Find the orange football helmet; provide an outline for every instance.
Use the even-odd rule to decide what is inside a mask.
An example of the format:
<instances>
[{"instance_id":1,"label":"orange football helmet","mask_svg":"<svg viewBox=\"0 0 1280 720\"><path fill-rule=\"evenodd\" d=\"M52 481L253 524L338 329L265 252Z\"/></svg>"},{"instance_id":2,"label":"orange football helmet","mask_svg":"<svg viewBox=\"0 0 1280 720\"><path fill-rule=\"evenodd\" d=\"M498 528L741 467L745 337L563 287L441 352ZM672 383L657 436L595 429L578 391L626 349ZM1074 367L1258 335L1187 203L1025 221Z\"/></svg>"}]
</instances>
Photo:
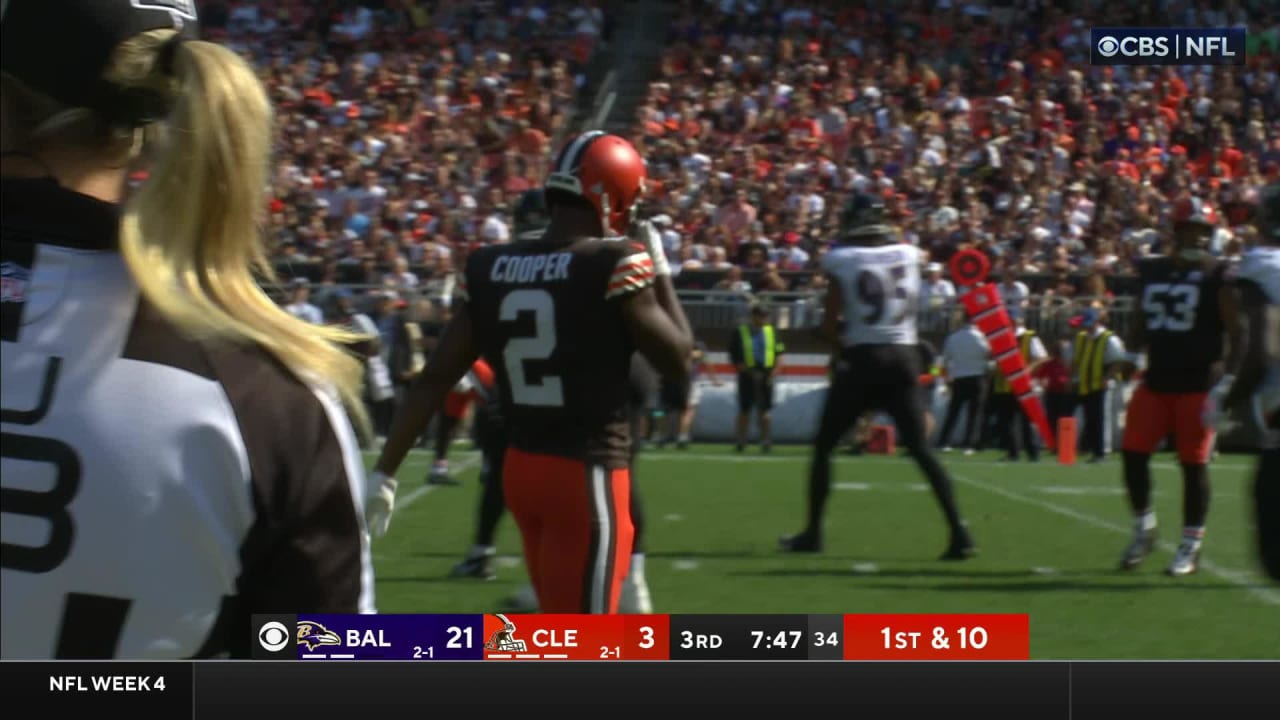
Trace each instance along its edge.
<instances>
[{"instance_id":1,"label":"orange football helmet","mask_svg":"<svg viewBox=\"0 0 1280 720\"><path fill-rule=\"evenodd\" d=\"M548 203L553 205L556 192L563 192L586 200L599 215L605 234L623 234L628 230L645 187L646 171L644 161L634 147L623 138L600 131L590 131L578 135L568 141L555 160L545 185Z\"/></svg>"}]
</instances>

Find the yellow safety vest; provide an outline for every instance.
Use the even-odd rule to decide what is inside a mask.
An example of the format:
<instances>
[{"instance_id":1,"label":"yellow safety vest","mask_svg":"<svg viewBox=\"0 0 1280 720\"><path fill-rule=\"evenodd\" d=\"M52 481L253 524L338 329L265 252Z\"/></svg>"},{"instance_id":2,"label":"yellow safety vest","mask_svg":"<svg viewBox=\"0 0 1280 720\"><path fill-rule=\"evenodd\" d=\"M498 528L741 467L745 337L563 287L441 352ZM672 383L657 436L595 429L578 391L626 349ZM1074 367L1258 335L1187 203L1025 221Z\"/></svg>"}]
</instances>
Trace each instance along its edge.
<instances>
[{"instance_id":1,"label":"yellow safety vest","mask_svg":"<svg viewBox=\"0 0 1280 720\"><path fill-rule=\"evenodd\" d=\"M776 343L774 327L766 324L762 329L764 337L764 345L765 355L763 364L759 366L769 369L774 367L777 353L782 351L782 346ZM740 337L742 346L743 360L744 365L749 368L757 367L754 356L754 352L751 334L751 329L747 323L739 326Z\"/></svg>"},{"instance_id":2,"label":"yellow safety vest","mask_svg":"<svg viewBox=\"0 0 1280 720\"><path fill-rule=\"evenodd\" d=\"M1094 338L1090 338L1089 331L1082 331L1077 334L1073 347L1072 372L1077 384L1078 395L1085 395L1106 390L1105 363L1106 346L1113 333L1107 329Z\"/></svg>"},{"instance_id":3,"label":"yellow safety vest","mask_svg":"<svg viewBox=\"0 0 1280 720\"><path fill-rule=\"evenodd\" d=\"M1031 360L1031 347L1032 341L1035 336L1034 331L1026 330L1019 338L1019 345L1021 353L1025 363L1029 364ZM1010 394L1012 390L1003 372L997 367L995 371L995 375L992 387L992 392L996 394Z\"/></svg>"}]
</instances>

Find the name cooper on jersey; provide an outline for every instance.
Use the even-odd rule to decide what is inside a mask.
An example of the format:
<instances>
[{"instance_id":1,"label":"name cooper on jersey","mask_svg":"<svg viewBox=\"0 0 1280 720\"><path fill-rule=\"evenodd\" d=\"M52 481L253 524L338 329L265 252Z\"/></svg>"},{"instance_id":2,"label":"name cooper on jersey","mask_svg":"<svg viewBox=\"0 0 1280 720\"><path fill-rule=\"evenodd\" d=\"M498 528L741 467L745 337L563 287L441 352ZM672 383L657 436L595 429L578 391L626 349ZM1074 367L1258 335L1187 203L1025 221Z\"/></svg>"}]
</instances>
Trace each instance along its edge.
<instances>
[{"instance_id":1,"label":"name cooper on jersey","mask_svg":"<svg viewBox=\"0 0 1280 720\"><path fill-rule=\"evenodd\" d=\"M557 253L549 255L513 256L499 256L490 271L490 280L496 283L511 283L520 284L524 283L562 281L569 279L568 267L573 256L569 253Z\"/></svg>"}]
</instances>

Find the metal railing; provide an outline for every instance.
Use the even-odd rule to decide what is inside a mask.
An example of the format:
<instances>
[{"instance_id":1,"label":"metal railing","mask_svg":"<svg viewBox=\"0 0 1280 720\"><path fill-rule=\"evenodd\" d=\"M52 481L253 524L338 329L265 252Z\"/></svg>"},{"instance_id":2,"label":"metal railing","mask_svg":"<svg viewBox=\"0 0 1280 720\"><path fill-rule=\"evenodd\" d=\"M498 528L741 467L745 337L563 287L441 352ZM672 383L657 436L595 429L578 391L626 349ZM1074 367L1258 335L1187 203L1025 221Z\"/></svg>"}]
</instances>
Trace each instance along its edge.
<instances>
[{"instance_id":1,"label":"metal railing","mask_svg":"<svg viewBox=\"0 0 1280 720\"><path fill-rule=\"evenodd\" d=\"M745 320L752 305L760 304L769 311L772 324L780 330L804 330L820 327L824 313L824 296L817 292L751 292L728 290L681 290L677 292L692 326L699 332L731 329ZM1136 309L1135 297L1127 296L1108 298L1044 296L1036 295L1028 298L1022 309L1026 325L1045 338L1067 337L1076 332L1069 322L1086 309L1099 305L1106 309L1108 326L1123 337L1130 337ZM383 285L347 285L311 285L311 301L328 314L332 312L332 303L339 294L349 295L360 311L369 312L374 309L381 294L390 291L412 311L449 304L452 287L436 285L396 290ZM964 313L961 304L952 297L917 311L918 327L922 335L933 338L944 337L961 325ZM289 285L274 284L265 286L269 293L283 304L288 303Z\"/></svg>"}]
</instances>

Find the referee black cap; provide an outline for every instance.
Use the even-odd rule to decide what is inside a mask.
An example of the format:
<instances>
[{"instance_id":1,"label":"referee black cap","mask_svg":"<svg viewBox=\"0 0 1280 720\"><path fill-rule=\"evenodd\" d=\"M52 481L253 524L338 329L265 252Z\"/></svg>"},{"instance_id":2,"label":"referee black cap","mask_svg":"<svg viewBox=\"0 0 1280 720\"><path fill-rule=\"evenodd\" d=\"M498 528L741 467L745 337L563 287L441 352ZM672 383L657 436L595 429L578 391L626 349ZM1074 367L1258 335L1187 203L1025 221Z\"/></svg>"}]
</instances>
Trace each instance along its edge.
<instances>
[{"instance_id":1,"label":"referee black cap","mask_svg":"<svg viewBox=\"0 0 1280 720\"><path fill-rule=\"evenodd\" d=\"M198 19L194 0L0 0L3 6L0 24L0 70L16 78L32 90L49 96L70 107L81 107L99 110L107 109L119 91L103 78L116 48L127 40L152 30L170 29L178 31L181 38L196 39L198 31Z\"/></svg>"}]
</instances>

